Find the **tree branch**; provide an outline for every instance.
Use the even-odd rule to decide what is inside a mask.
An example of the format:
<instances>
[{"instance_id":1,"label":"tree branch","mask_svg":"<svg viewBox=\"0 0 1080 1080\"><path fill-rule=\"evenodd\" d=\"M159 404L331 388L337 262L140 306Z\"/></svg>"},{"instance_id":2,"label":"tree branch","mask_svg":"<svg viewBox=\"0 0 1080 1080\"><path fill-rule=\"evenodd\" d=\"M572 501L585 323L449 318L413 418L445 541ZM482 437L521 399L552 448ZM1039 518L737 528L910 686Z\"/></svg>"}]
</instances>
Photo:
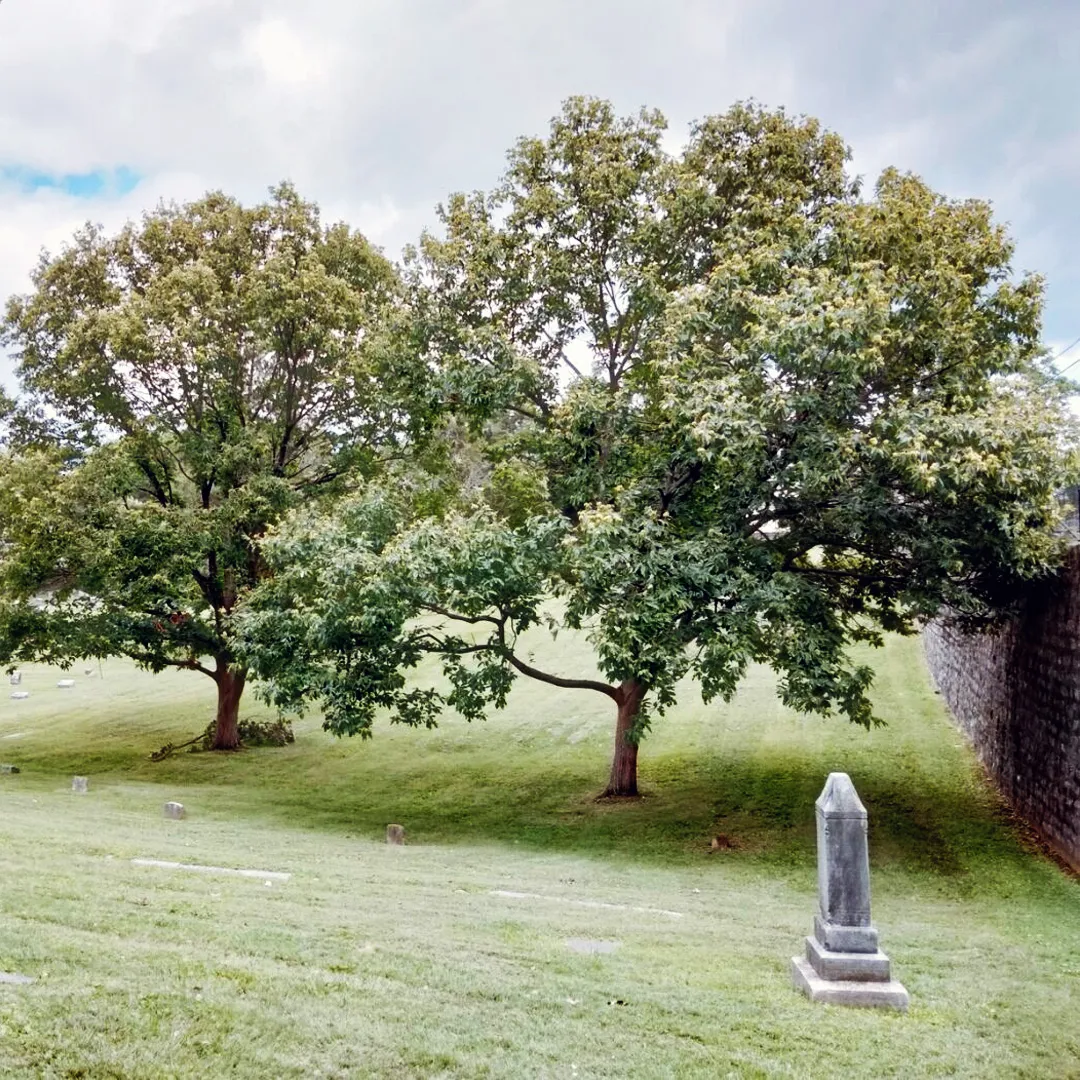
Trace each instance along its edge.
<instances>
[{"instance_id":1,"label":"tree branch","mask_svg":"<svg viewBox=\"0 0 1080 1080\"><path fill-rule=\"evenodd\" d=\"M454 612L434 604L421 603L420 607L427 611L453 620L472 624L487 623L495 626L501 630L504 625L503 621L492 616L468 616Z\"/></svg>"},{"instance_id":2,"label":"tree branch","mask_svg":"<svg viewBox=\"0 0 1080 1080\"><path fill-rule=\"evenodd\" d=\"M124 649L124 654L138 663L143 663L149 666L158 665L196 671L204 674L216 681L217 677L216 673L194 660L173 660L157 656L151 653L144 653L134 649Z\"/></svg>"},{"instance_id":3,"label":"tree branch","mask_svg":"<svg viewBox=\"0 0 1080 1080\"><path fill-rule=\"evenodd\" d=\"M496 648L513 668L534 679L560 688L593 690L604 694L618 703L619 699L618 688L596 680L565 678L544 672L526 663L515 656L506 639L506 615L501 619L490 616L465 616L431 604L421 604L424 609L448 618L472 624L485 623L494 625L498 631L498 644L485 644L473 647L467 647L464 651L474 651L478 652Z\"/></svg>"},{"instance_id":4,"label":"tree branch","mask_svg":"<svg viewBox=\"0 0 1080 1080\"><path fill-rule=\"evenodd\" d=\"M606 695L618 703L619 699L619 693L618 688L596 680L580 679L567 679L544 672L522 661L507 649L505 655L508 662L520 672L538 681L561 688L593 690Z\"/></svg>"},{"instance_id":5,"label":"tree branch","mask_svg":"<svg viewBox=\"0 0 1080 1080\"><path fill-rule=\"evenodd\" d=\"M424 632L415 635L412 641L422 643L425 647L442 655L460 656L495 650L494 644L490 641L475 645L463 645L452 644L448 641L440 638L435 634Z\"/></svg>"}]
</instances>

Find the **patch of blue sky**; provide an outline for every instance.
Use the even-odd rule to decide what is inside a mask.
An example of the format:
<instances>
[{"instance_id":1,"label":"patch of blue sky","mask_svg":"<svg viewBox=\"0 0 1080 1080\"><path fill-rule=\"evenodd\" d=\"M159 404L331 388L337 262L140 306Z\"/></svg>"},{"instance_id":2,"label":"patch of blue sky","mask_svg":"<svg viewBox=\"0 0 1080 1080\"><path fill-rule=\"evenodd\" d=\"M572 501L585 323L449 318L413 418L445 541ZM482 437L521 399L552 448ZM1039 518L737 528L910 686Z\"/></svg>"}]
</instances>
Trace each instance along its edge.
<instances>
[{"instance_id":1,"label":"patch of blue sky","mask_svg":"<svg viewBox=\"0 0 1080 1080\"><path fill-rule=\"evenodd\" d=\"M90 198L123 195L132 191L143 178L137 171L127 166L98 169L83 173L53 173L21 165L0 165L0 186L12 186L27 194L43 190L54 191L78 198Z\"/></svg>"}]
</instances>

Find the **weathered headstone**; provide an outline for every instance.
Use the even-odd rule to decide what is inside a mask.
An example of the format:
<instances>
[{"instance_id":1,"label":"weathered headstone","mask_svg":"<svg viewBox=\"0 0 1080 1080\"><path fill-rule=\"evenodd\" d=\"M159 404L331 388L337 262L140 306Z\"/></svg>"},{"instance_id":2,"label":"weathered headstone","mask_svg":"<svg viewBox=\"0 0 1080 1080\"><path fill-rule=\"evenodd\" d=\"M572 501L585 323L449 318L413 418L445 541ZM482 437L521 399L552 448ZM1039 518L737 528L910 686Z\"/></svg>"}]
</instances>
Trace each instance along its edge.
<instances>
[{"instance_id":1,"label":"weathered headstone","mask_svg":"<svg viewBox=\"0 0 1080 1080\"><path fill-rule=\"evenodd\" d=\"M0 764L0 774L17 774L21 771L18 766L11 764Z\"/></svg>"},{"instance_id":2,"label":"weathered headstone","mask_svg":"<svg viewBox=\"0 0 1080 1080\"><path fill-rule=\"evenodd\" d=\"M74 679L62 679L57 682L57 688L70 688L74 687L75 683Z\"/></svg>"},{"instance_id":3,"label":"weathered headstone","mask_svg":"<svg viewBox=\"0 0 1080 1080\"><path fill-rule=\"evenodd\" d=\"M392 845L403 845L405 841L405 830L403 826L399 824L388 824L386 832L386 843Z\"/></svg>"},{"instance_id":4,"label":"weathered headstone","mask_svg":"<svg viewBox=\"0 0 1080 1080\"><path fill-rule=\"evenodd\" d=\"M74 776L72 780L72 790L74 793L85 794L88 792L89 781L87 777L81 776Z\"/></svg>"},{"instance_id":5,"label":"weathered headstone","mask_svg":"<svg viewBox=\"0 0 1080 1080\"><path fill-rule=\"evenodd\" d=\"M33 983L34 979L30 977L16 973L0 972L0 984L21 985L28 985Z\"/></svg>"},{"instance_id":6,"label":"weathered headstone","mask_svg":"<svg viewBox=\"0 0 1080 1080\"><path fill-rule=\"evenodd\" d=\"M9 681L10 685L16 686L21 684L22 674L21 672L15 671L9 677Z\"/></svg>"},{"instance_id":7,"label":"weathered headstone","mask_svg":"<svg viewBox=\"0 0 1080 1080\"><path fill-rule=\"evenodd\" d=\"M879 1006L905 1010L910 996L900 983L891 979L889 958L878 948L878 934L871 921L869 868L867 837L867 813L847 773L831 773L816 803L819 911L814 921L814 934L806 939L806 956L792 959L793 984L815 1001L862 1006Z\"/></svg>"},{"instance_id":8,"label":"weathered headstone","mask_svg":"<svg viewBox=\"0 0 1080 1080\"><path fill-rule=\"evenodd\" d=\"M164 817L178 820L185 818L186 812L183 804L173 801L169 801L164 804Z\"/></svg>"},{"instance_id":9,"label":"weathered headstone","mask_svg":"<svg viewBox=\"0 0 1080 1080\"><path fill-rule=\"evenodd\" d=\"M16 700L23 700L28 699L30 695L28 691L15 691L10 694L10 698Z\"/></svg>"}]
</instances>

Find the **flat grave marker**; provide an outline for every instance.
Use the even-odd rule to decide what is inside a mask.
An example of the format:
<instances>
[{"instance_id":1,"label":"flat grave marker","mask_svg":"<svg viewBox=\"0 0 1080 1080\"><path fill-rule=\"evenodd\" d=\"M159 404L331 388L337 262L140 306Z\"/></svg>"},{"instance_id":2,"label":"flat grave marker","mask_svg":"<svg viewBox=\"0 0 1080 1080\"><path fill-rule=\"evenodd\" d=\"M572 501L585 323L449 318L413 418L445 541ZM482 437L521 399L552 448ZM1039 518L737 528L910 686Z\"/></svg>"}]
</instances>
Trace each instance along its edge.
<instances>
[{"instance_id":1,"label":"flat grave marker","mask_svg":"<svg viewBox=\"0 0 1080 1080\"><path fill-rule=\"evenodd\" d=\"M292 877L291 873L254 869L232 868L208 865L190 864L161 860L142 858L134 858L130 860L134 866L180 870L201 873L217 874L282 881L287 881Z\"/></svg>"}]
</instances>

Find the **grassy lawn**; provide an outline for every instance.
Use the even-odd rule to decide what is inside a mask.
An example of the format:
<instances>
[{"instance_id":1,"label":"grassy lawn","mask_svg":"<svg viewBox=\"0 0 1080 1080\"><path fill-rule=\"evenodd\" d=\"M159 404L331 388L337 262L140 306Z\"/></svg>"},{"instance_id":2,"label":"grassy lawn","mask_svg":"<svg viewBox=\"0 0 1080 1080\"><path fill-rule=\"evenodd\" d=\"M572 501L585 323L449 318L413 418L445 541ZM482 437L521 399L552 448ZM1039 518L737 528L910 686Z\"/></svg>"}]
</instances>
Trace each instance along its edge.
<instances>
[{"instance_id":1,"label":"grassy lawn","mask_svg":"<svg viewBox=\"0 0 1080 1080\"><path fill-rule=\"evenodd\" d=\"M929 687L917 642L901 640L877 656L879 711L891 726L868 733L840 721L799 717L776 704L768 674L756 671L734 704L702 706L692 688L642 745L640 802L594 803L605 780L614 710L602 696L519 683L508 710L474 726L451 717L436 733L379 728L373 742L335 741L311 717L298 724L296 745L227 756L183 753L154 765L148 752L196 733L213 715L212 684L193 674L144 675L116 662L59 690L56 670L25 668L26 701L0 700L0 759L23 770L0 778L0 970L34 976L32 986L0 986L0 1076L53 1077L1007 1077L1080 1077L1080 885L1022 844ZM787 967L811 926L815 897L813 802L829 770L849 771L870 812L875 921L913 1004L907 1016L813 1005L792 991ZM132 865L135 857L289 872L288 882ZM549 667L580 667L581 642L565 638L545 649ZM388 821L406 825L410 846L388 849L381 840ZM187 805L188 821L165 821L160 808L170 798ZM89 795L70 793L74 773L90 776ZM580 942L611 942L609 953L577 953ZM720 832L735 846L712 853L708 840Z\"/></svg>"}]
</instances>

